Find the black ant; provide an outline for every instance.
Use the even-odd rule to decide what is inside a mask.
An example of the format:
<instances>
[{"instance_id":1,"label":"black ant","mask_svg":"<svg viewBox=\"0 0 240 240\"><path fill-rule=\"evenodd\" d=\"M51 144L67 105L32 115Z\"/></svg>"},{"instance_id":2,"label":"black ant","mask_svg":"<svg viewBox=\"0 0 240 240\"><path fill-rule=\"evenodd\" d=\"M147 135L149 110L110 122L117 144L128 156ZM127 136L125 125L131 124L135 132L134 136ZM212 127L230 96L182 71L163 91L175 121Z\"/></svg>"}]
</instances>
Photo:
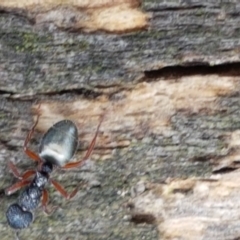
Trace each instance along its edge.
<instances>
[{"instance_id":1,"label":"black ant","mask_svg":"<svg viewBox=\"0 0 240 240\"><path fill-rule=\"evenodd\" d=\"M38 166L37 170L27 170L22 176L18 171L15 165L11 161L7 164L16 178L21 180L5 190L6 195L10 195L26 185L26 187L20 195L17 202L9 206L7 210L6 215L9 226L17 230L25 228L29 226L33 220L33 215L32 211L37 208L41 200L43 208L46 213L52 213L47 209L48 193L45 187L49 181L61 195L67 199L73 198L76 194L78 190L77 186L69 195L66 190L57 182L49 177L55 167L59 167L63 169L67 169L79 167L83 165L85 161L89 158L94 148L101 123L104 117L102 116L94 137L83 159L79 161L67 163L74 155L78 145L78 131L76 126L71 120L63 120L56 123L44 134L39 147L39 154L35 153L28 148L28 144L38 123L40 115L38 114L36 121L27 136L24 143L24 151L28 157L37 162Z\"/></svg>"}]
</instances>

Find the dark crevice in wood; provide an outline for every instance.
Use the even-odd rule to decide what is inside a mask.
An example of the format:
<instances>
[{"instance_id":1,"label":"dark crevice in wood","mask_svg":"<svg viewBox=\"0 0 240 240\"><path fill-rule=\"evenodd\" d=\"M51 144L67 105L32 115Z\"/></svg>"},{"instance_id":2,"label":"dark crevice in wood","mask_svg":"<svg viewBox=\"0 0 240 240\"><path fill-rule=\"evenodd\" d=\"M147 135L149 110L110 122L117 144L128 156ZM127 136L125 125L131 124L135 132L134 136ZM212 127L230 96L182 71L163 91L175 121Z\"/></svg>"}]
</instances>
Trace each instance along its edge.
<instances>
[{"instance_id":1,"label":"dark crevice in wood","mask_svg":"<svg viewBox=\"0 0 240 240\"><path fill-rule=\"evenodd\" d=\"M170 79L185 76L198 75L196 74L203 75L216 74L224 76L239 76L240 74L240 62L232 63L227 63L214 66L210 66L210 64L206 62L196 63L197 62L194 63L190 62L192 63L187 63L183 65L168 66L161 69L156 70L144 71L145 77L150 80L151 79L163 77L162 78Z\"/></svg>"},{"instance_id":2,"label":"dark crevice in wood","mask_svg":"<svg viewBox=\"0 0 240 240\"><path fill-rule=\"evenodd\" d=\"M80 88L78 89L72 89L64 90L39 93L38 94L38 99L44 96L52 97L55 96L63 96L67 97L69 95L72 99L74 96L78 96L80 95L87 99L94 99L100 96L101 94L102 93L98 92L84 88ZM0 90L0 95L2 95L6 98L8 98L14 100L31 100L36 98L36 94L19 94L16 92L7 91L3 90Z\"/></svg>"},{"instance_id":3,"label":"dark crevice in wood","mask_svg":"<svg viewBox=\"0 0 240 240\"><path fill-rule=\"evenodd\" d=\"M233 171L239 168L235 167L232 167L228 166L229 167L225 167L217 170L213 170L213 173L216 174L225 174Z\"/></svg>"},{"instance_id":4,"label":"dark crevice in wood","mask_svg":"<svg viewBox=\"0 0 240 240\"><path fill-rule=\"evenodd\" d=\"M15 93L13 92L4 90L0 90L0 95L10 95Z\"/></svg>"},{"instance_id":5,"label":"dark crevice in wood","mask_svg":"<svg viewBox=\"0 0 240 240\"><path fill-rule=\"evenodd\" d=\"M208 155L206 156L197 156L190 159L189 161L194 162L207 162L213 158L215 156Z\"/></svg>"},{"instance_id":6,"label":"dark crevice in wood","mask_svg":"<svg viewBox=\"0 0 240 240\"><path fill-rule=\"evenodd\" d=\"M174 11L182 11L187 10L202 9L206 8L206 6L199 4L200 5L184 6L163 6L155 7L147 9L147 11L155 12L159 12Z\"/></svg>"},{"instance_id":7,"label":"dark crevice in wood","mask_svg":"<svg viewBox=\"0 0 240 240\"><path fill-rule=\"evenodd\" d=\"M71 96L76 95L81 95L85 97L83 98L92 99L96 98L101 95L101 93L93 91L94 90L91 90L83 88L78 88L80 89L74 89L64 90L53 92L44 93L44 95L52 96L55 95L64 95L71 94Z\"/></svg>"},{"instance_id":8,"label":"dark crevice in wood","mask_svg":"<svg viewBox=\"0 0 240 240\"><path fill-rule=\"evenodd\" d=\"M140 213L136 214L132 214L131 219L132 222L136 224L143 224L141 223L150 224L154 224L156 223L156 219L155 218L152 214L143 213Z\"/></svg>"},{"instance_id":9,"label":"dark crevice in wood","mask_svg":"<svg viewBox=\"0 0 240 240\"><path fill-rule=\"evenodd\" d=\"M190 194L194 193L193 192L193 190L191 189L175 189L174 188L173 193L181 193L185 195Z\"/></svg>"}]
</instances>

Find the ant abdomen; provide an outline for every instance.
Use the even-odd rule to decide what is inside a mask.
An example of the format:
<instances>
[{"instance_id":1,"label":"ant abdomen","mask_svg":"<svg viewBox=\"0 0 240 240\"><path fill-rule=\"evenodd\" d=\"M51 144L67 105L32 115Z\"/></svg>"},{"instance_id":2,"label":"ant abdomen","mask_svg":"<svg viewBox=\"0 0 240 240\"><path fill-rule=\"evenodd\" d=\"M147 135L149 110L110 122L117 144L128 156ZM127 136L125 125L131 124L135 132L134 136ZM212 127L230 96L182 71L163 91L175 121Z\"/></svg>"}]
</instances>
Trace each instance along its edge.
<instances>
[{"instance_id":1,"label":"ant abdomen","mask_svg":"<svg viewBox=\"0 0 240 240\"><path fill-rule=\"evenodd\" d=\"M7 210L6 215L9 226L15 229L22 229L28 227L33 220L33 216L32 212L28 211L24 211L17 203L10 205L8 209Z\"/></svg>"}]
</instances>

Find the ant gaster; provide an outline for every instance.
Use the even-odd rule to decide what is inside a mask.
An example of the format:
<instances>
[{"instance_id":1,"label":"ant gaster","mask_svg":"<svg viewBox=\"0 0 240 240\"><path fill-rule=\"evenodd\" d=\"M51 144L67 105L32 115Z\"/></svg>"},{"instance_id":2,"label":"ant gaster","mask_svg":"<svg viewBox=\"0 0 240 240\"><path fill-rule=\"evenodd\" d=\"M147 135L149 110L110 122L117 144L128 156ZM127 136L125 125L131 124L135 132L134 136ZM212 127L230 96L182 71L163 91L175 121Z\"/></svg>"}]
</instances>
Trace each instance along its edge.
<instances>
[{"instance_id":1,"label":"ant gaster","mask_svg":"<svg viewBox=\"0 0 240 240\"><path fill-rule=\"evenodd\" d=\"M56 123L44 134L39 147L39 154L34 153L28 148L28 144L38 123L39 117L38 113L37 119L26 138L24 144L24 152L32 159L38 163L38 170L27 170L22 176L18 171L15 165L11 161L7 164L16 178L21 180L5 190L6 195L10 195L26 185L26 187L20 195L17 202L9 206L7 210L6 215L9 226L15 229L22 229L28 227L33 220L33 215L32 211L37 208L41 200L44 211L48 213L52 212L47 209L48 193L45 187L49 181L57 191L67 199L70 199L75 196L78 190L77 186L69 195L66 190L57 182L49 177L55 167L60 167L63 169L67 169L79 167L83 165L85 161L89 158L94 148L101 123L104 117L102 116L94 137L90 144L86 154L82 160L75 162L67 163L73 157L78 145L78 131L76 126L71 120L63 120Z\"/></svg>"}]
</instances>

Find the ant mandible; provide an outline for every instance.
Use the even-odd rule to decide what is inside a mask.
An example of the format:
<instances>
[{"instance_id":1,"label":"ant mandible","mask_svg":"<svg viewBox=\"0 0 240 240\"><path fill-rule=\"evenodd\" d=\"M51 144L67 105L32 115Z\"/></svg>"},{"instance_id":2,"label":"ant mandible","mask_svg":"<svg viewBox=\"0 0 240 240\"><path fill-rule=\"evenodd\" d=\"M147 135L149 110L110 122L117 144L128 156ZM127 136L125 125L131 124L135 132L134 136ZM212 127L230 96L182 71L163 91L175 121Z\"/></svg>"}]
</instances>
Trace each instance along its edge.
<instances>
[{"instance_id":1,"label":"ant mandible","mask_svg":"<svg viewBox=\"0 0 240 240\"><path fill-rule=\"evenodd\" d=\"M28 144L31 139L39 120L40 114L38 114L36 121L27 136L24 143L24 151L27 156L38 163L37 170L28 170L21 175L14 164L10 161L8 165L14 176L21 180L5 190L6 195L10 195L26 185L26 187L20 195L17 202L9 206L7 210L6 215L9 226L15 229L22 229L28 227L33 220L33 215L32 211L37 208L41 200L44 211L48 213L52 212L47 209L48 193L45 187L49 181L61 195L67 199L73 198L76 194L78 190L77 186L71 193L67 193L65 189L56 181L50 178L50 175L55 167L59 167L63 169L69 169L82 166L90 156L94 148L99 131L104 115L102 115L94 137L83 159L79 161L68 163L74 155L78 145L78 131L76 126L71 120L63 120L56 123L45 133L40 143L39 150L39 154L35 153L28 148ZM38 111L40 106L39 104Z\"/></svg>"}]
</instances>

